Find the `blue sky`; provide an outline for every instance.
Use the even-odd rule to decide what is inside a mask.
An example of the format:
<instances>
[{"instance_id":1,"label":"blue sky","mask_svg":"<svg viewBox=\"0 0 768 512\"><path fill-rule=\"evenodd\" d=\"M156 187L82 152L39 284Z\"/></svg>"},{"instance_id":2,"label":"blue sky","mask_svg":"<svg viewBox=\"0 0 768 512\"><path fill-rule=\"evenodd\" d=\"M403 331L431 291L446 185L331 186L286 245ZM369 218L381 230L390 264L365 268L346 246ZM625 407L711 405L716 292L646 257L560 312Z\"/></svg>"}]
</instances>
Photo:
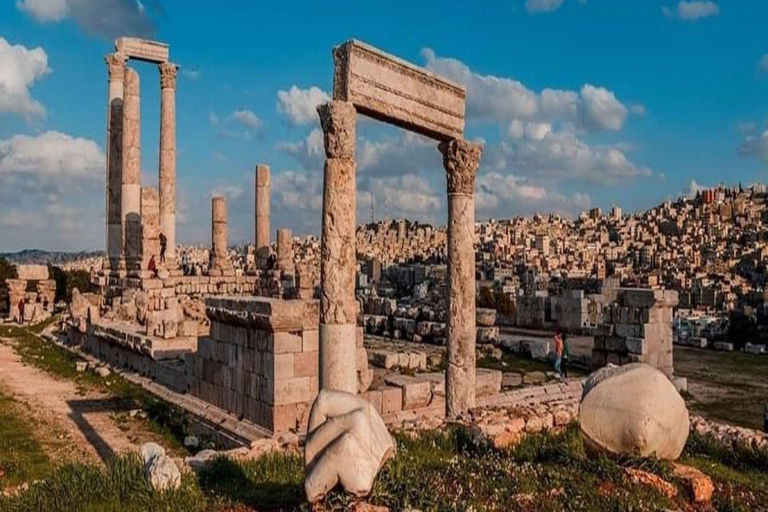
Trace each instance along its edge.
<instances>
[{"instance_id":1,"label":"blue sky","mask_svg":"<svg viewBox=\"0 0 768 512\"><path fill-rule=\"evenodd\" d=\"M123 34L149 37L171 44L171 60L181 65L177 97L179 240L184 243L210 242L210 197L214 192L228 195L231 244L253 240L253 170L256 163L268 163L273 171L272 227L292 227L296 233L319 233L323 158L315 105L326 98L332 82L331 47L354 37L467 85L467 138L482 140L486 147L477 180L477 219L543 212L574 214L593 205L608 208L615 202L631 212L708 185L765 182L768 162L768 55L768 4L745 0L676 2L669 0L509 0L505 2L308 2L268 3L239 1L123 0L20 0L2 2L0 15L0 251L34 247L46 249L101 249L104 245L104 154L107 82L103 56L113 50L113 38ZM445 219L445 180L434 142L364 119L358 125L358 220L367 222L373 193L377 218L403 216L442 224ZM154 66L139 63L142 99L142 179L145 186L156 186L159 115L159 76Z\"/></svg>"}]
</instances>

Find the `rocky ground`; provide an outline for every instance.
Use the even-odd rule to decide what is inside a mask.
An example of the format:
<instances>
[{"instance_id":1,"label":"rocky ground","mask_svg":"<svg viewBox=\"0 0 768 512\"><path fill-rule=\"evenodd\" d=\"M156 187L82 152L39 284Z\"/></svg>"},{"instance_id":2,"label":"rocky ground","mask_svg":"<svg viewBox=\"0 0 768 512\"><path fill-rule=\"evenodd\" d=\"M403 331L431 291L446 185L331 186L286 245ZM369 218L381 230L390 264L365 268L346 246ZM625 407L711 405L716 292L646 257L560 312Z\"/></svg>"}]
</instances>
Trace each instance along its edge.
<instances>
[{"instance_id":1,"label":"rocky ground","mask_svg":"<svg viewBox=\"0 0 768 512\"><path fill-rule=\"evenodd\" d=\"M126 383L116 375L100 376L90 371L78 372L75 356L42 340L31 330L0 328L0 479L0 511L52 510L183 511L307 510L303 488L304 467L301 453L295 449L244 450L215 458L193 470L182 462L184 426L166 407ZM556 409L552 414L557 431L527 427L537 416L525 421L528 435L511 437L512 443L498 443L470 428L446 425L437 432L400 431L397 435L397 454L381 471L369 500L361 504L335 491L317 506L317 510L364 510L375 512L390 510L692 510L760 510L768 501L768 453L723 448L698 433L690 438L679 466L652 459L616 458L588 454L577 427ZM159 493L146 484L141 461L134 454L138 446L150 439L164 445L183 470L180 488ZM495 417L485 422L493 426Z\"/></svg>"}]
</instances>

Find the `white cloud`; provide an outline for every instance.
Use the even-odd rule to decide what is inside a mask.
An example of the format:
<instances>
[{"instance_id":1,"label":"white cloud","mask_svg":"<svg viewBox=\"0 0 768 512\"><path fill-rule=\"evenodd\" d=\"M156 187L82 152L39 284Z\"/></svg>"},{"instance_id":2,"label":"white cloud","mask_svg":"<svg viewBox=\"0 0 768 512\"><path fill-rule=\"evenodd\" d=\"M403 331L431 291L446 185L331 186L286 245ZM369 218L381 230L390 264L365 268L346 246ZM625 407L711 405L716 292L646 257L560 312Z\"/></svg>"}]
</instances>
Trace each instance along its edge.
<instances>
[{"instance_id":1,"label":"white cloud","mask_svg":"<svg viewBox=\"0 0 768 512\"><path fill-rule=\"evenodd\" d=\"M764 54L760 59L758 62L758 69L759 71L764 73L768 73L768 54Z\"/></svg>"},{"instance_id":2,"label":"white cloud","mask_svg":"<svg viewBox=\"0 0 768 512\"><path fill-rule=\"evenodd\" d=\"M242 186L238 185L226 185L214 188L211 192L211 197L218 196L223 196L232 201L236 200L243 196L243 190Z\"/></svg>"},{"instance_id":3,"label":"white cloud","mask_svg":"<svg viewBox=\"0 0 768 512\"><path fill-rule=\"evenodd\" d=\"M636 165L628 159L622 148L615 146L591 146L570 132L565 131L557 132L528 130L535 133L527 133L519 139L496 146L487 146L483 156L483 167L497 172L508 173L514 170L516 174L543 180L554 180L614 185L621 184L632 178L649 177L653 174L650 169Z\"/></svg>"},{"instance_id":4,"label":"white cloud","mask_svg":"<svg viewBox=\"0 0 768 512\"><path fill-rule=\"evenodd\" d=\"M263 122L256 114L249 110L239 110L231 113L231 118L251 128L258 130L263 127Z\"/></svg>"},{"instance_id":5,"label":"white cloud","mask_svg":"<svg viewBox=\"0 0 768 512\"><path fill-rule=\"evenodd\" d=\"M614 93L606 88L585 84L579 92L554 89L544 89L540 94L528 88L522 82L509 78L479 74L472 71L463 63L455 59L438 57L433 50L426 48L422 52L427 68L464 85L467 89L467 118L472 121L496 121L507 125L514 120L555 123L589 131L621 130L626 119L627 109L616 97Z\"/></svg>"},{"instance_id":6,"label":"white cloud","mask_svg":"<svg viewBox=\"0 0 768 512\"><path fill-rule=\"evenodd\" d=\"M18 9L24 12L37 21L43 23L55 23L70 18L87 34L109 40L122 36L129 36L152 37L155 32L155 26L150 14L150 9L156 14L162 14L162 8L157 0L147 0L143 3L138 0L17 0L16 5Z\"/></svg>"},{"instance_id":7,"label":"white cloud","mask_svg":"<svg viewBox=\"0 0 768 512\"><path fill-rule=\"evenodd\" d=\"M627 108L620 102L616 98L614 93L602 87L595 87L586 83L581 90L581 95L583 107L581 110L583 116L582 123L586 128L596 131L603 130L612 130L617 131L622 128L627 115Z\"/></svg>"},{"instance_id":8,"label":"white cloud","mask_svg":"<svg viewBox=\"0 0 768 512\"><path fill-rule=\"evenodd\" d=\"M281 90L277 92L278 101L277 106L278 111L286 116L291 123L295 125L299 125L313 123L319 120L316 109L318 105L330 101L330 96L319 88L315 86L305 89L301 89L294 85L287 91Z\"/></svg>"},{"instance_id":9,"label":"white cloud","mask_svg":"<svg viewBox=\"0 0 768 512\"><path fill-rule=\"evenodd\" d=\"M559 9L563 4L564 0L526 0L525 7L528 13L542 13L555 11Z\"/></svg>"},{"instance_id":10,"label":"white cloud","mask_svg":"<svg viewBox=\"0 0 768 512\"><path fill-rule=\"evenodd\" d=\"M263 121L256 114L249 110L244 109L234 111L222 119L213 111L208 111L208 120L211 126L215 128L218 133L221 137L249 140L260 134L264 126Z\"/></svg>"},{"instance_id":11,"label":"white cloud","mask_svg":"<svg viewBox=\"0 0 768 512\"><path fill-rule=\"evenodd\" d=\"M711 187L704 185L700 184L695 180L691 180L686 191L683 192L685 196L691 199L695 198L697 194L701 191L711 188Z\"/></svg>"},{"instance_id":12,"label":"white cloud","mask_svg":"<svg viewBox=\"0 0 768 512\"><path fill-rule=\"evenodd\" d=\"M0 113L12 113L21 115L28 119L33 117L45 115L45 109L41 103L31 97L30 89L35 82L51 71L48 65L48 58L46 53L41 47L30 49L21 45L12 45L5 39L0 36L0 90Z\"/></svg>"},{"instance_id":13,"label":"white cloud","mask_svg":"<svg viewBox=\"0 0 768 512\"><path fill-rule=\"evenodd\" d=\"M767 129L761 133L755 133L747 132L743 140L738 149L739 154L744 156L753 157L759 159L765 163L768 163L768 129Z\"/></svg>"},{"instance_id":14,"label":"white cloud","mask_svg":"<svg viewBox=\"0 0 768 512\"><path fill-rule=\"evenodd\" d=\"M324 141L323 131L319 128L314 128L304 139L294 142L282 142L278 144L278 149L292 156L298 160L304 170L313 170L322 169L325 158Z\"/></svg>"},{"instance_id":15,"label":"white cloud","mask_svg":"<svg viewBox=\"0 0 768 512\"><path fill-rule=\"evenodd\" d=\"M372 177L368 180L365 190L358 190L358 220L368 219L370 212L370 192L374 193L375 206L379 215L394 218L412 218L417 217L421 220L429 220L436 222L442 218L442 195L437 194L425 179L415 174L406 174L401 176Z\"/></svg>"},{"instance_id":16,"label":"white cloud","mask_svg":"<svg viewBox=\"0 0 768 512\"><path fill-rule=\"evenodd\" d=\"M692 1L680 1L675 9L666 6L662 7L662 12L667 18L693 22L702 19L717 15L721 12L718 4L713 1L707 0L696 0Z\"/></svg>"},{"instance_id":17,"label":"white cloud","mask_svg":"<svg viewBox=\"0 0 768 512\"><path fill-rule=\"evenodd\" d=\"M37 136L16 135L8 139L0 139L0 178L14 176L28 176L38 179L62 181L73 179L94 179L102 176L105 168L105 155L96 142L82 138L76 138L60 132L50 131Z\"/></svg>"},{"instance_id":18,"label":"white cloud","mask_svg":"<svg viewBox=\"0 0 768 512\"><path fill-rule=\"evenodd\" d=\"M480 173L477 178L475 196L476 207L481 216L488 217L508 217L516 213L537 210L554 212L572 215L589 207L591 203L590 195L576 192L569 196L559 193L541 185L532 182L526 178L511 174L504 174L497 172Z\"/></svg>"},{"instance_id":19,"label":"white cloud","mask_svg":"<svg viewBox=\"0 0 768 512\"><path fill-rule=\"evenodd\" d=\"M16 3L17 8L25 12L39 22L56 22L60 21L66 17L68 9L67 4L67 0L18 0Z\"/></svg>"},{"instance_id":20,"label":"white cloud","mask_svg":"<svg viewBox=\"0 0 768 512\"><path fill-rule=\"evenodd\" d=\"M186 77L191 79L194 80L198 78L202 75L202 72L198 70L194 69L186 68L181 68L181 74Z\"/></svg>"},{"instance_id":21,"label":"white cloud","mask_svg":"<svg viewBox=\"0 0 768 512\"><path fill-rule=\"evenodd\" d=\"M3 227L3 234L0 238L0 250L13 250L32 248L75 250L104 248L104 187L105 155L96 142L54 131L50 131L36 136L16 135L6 139L0 139L0 207L0 223Z\"/></svg>"}]
</instances>

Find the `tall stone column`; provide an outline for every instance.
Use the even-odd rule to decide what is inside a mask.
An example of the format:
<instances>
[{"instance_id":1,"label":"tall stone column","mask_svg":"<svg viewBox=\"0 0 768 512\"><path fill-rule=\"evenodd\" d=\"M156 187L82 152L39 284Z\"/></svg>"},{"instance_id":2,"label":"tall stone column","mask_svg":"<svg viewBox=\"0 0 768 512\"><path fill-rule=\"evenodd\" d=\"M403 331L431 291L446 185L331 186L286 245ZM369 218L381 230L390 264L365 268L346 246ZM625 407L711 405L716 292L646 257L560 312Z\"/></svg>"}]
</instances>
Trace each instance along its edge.
<instances>
[{"instance_id":1,"label":"tall stone column","mask_svg":"<svg viewBox=\"0 0 768 512\"><path fill-rule=\"evenodd\" d=\"M475 405L476 370L475 365L476 320L475 285L474 223L474 183L482 151L482 146L460 140L448 140L440 143L439 149L442 154L447 177L448 201L448 271L449 301L447 319L448 366L446 372L446 415L451 419L466 412Z\"/></svg>"},{"instance_id":2,"label":"tall stone column","mask_svg":"<svg viewBox=\"0 0 768 512\"><path fill-rule=\"evenodd\" d=\"M159 191L160 213L160 230L167 238L166 267L176 267L176 105L176 81L178 69L178 65L168 62L159 65L161 84L160 146L159 163Z\"/></svg>"},{"instance_id":3,"label":"tall stone column","mask_svg":"<svg viewBox=\"0 0 768 512\"><path fill-rule=\"evenodd\" d=\"M270 201L271 185L270 168L266 165L260 164L256 166L255 201L255 245L257 261L261 267L269 256L270 238Z\"/></svg>"},{"instance_id":4,"label":"tall stone column","mask_svg":"<svg viewBox=\"0 0 768 512\"><path fill-rule=\"evenodd\" d=\"M121 213L123 229L123 253L126 267L130 270L137 270L140 264L141 236L140 204L141 200L140 171L140 111L139 78L138 74L133 68L126 68L124 78L123 122L122 145L121 207Z\"/></svg>"},{"instance_id":5,"label":"tall stone column","mask_svg":"<svg viewBox=\"0 0 768 512\"><path fill-rule=\"evenodd\" d=\"M212 199L212 236L211 259L211 270L222 270L230 268L227 250L228 238L227 216L226 201L225 196L214 196Z\"/></svg>"},{"instance_id":6,"label":"tall stone column","mask_svg":"<svg viewBox=\"0 0 768 512\"><path fill-rule=\"evenodd\" d=\"M110 270L119 268L123 250L122 239L121 195L122 179L122 152L123 94L126 57L119 53L107 55L105 59L108 67L108 98L107 121L106 162L106 250Z\"/></svg>"},{"instance_id":7,"label":"tall stone column","mask_svg":"<svg viewBox=\"0 0 768 512\"><path fill-rule=\"evenodd\" d=\"M355 142L356 110L350 102L332 101L317 107L324 135L325 153L321 251L320 346L320 384L322 389L331 389L357 393L356 350L356 319L357 307L355 299L355 215L356 199L355 176Z\"/></svg>"},{"instance_id":8,"label":"tall stone column","mask_svg":"<svg viewBox=\"0 0 768 512\"><path fill-rule=\"evenodd\" d=\"M293 274L295 270L294 262L293 243L292 230L285 228L281 228L277 230L277 264L279 269L289 274Z\"/></svg>"}]
</instances>

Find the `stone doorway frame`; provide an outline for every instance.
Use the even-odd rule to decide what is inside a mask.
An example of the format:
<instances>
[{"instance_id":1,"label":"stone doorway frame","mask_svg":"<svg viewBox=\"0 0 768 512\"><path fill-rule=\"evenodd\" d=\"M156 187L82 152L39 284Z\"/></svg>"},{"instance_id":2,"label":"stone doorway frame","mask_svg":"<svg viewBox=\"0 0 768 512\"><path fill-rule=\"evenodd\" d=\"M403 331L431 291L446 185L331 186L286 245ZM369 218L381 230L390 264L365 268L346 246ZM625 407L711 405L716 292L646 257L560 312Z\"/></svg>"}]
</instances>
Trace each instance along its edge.
<instances>
[{"instance_id":1,"label":"stone doorway frame","mask_svg":"<svg viewBox=\"0 0 768 512\"><path fill-rule=\"evenodd\" d=\"M449 296L447 323L448 366L446 370L446 417L457 417L475 406L475 345L476 339L474 235L474 183L482 151L481 145L464 140L466 89L429 71L355 40L349 40L333 49L334 67L333 100L317 107L324 136L325 153L321 244L320 353L320 387L357 393L355 356L358 306L355 297L356 243L356 164L355 160L356 118L358 113L437 140L446 173L448 200L448 274Z\"/></svg>"}]
</instances>

